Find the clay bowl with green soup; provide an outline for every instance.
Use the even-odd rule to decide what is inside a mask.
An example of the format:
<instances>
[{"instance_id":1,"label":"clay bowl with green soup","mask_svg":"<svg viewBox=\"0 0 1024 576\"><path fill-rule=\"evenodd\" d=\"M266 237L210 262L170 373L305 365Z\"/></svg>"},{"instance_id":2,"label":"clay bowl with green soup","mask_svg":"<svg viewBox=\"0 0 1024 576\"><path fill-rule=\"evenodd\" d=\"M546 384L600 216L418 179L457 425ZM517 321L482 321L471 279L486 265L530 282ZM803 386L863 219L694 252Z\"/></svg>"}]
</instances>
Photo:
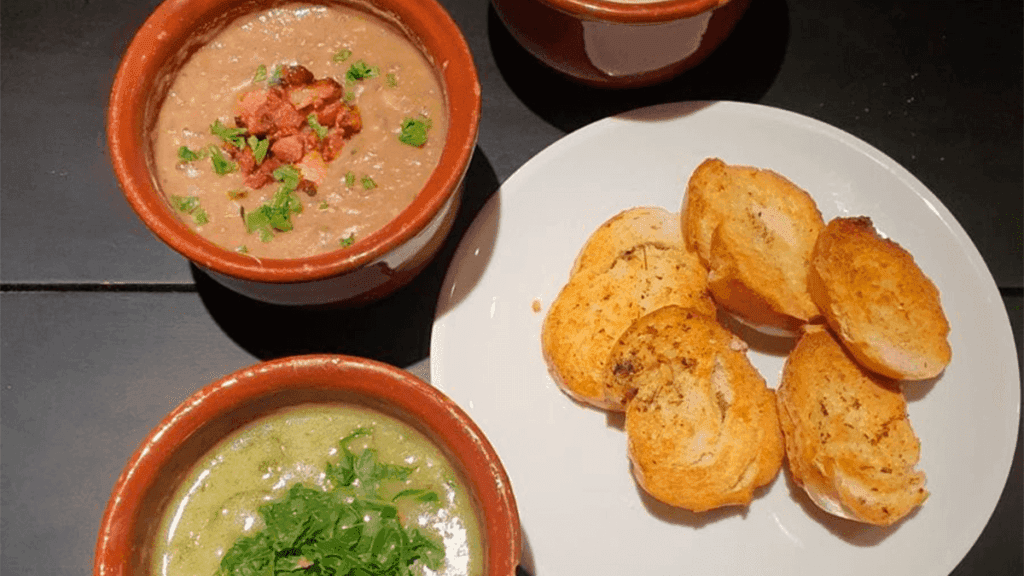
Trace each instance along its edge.
<instances>
[{"instance_id":1,"label":"clay bowl with green soup","mask_svg":"<svg viewBox=\"0 0 1024 576\"><path fill-rule=\"evenodd\" d=\"M199 390L164 418L140 445L117 480L101 522L94 565L94 576L171 576L190 573L212 576L274 575L501 576L514 574L522 552L518 512L508 478L490 443L467 415L441 392L406 372L376 361L340 355L306 355L265 362L235 372Z\"/></svg>"},{"instance_id":2,"label":"clay bowl with green soup","mask_svg":"<svg viewBox=\"0 0 1024 576\"><path fill-rule=\"evenodd\" d=\"M154 235L227 287L257 300L290 305L361 304L382 298L409 282L434 257L450 230L460 202L464 177L476 144L480 110L480 88L473 60L460 29L436 0L166 0L150 15L129 44L113 82L107 117L108 146L115 174L130 205Z\"/></svg>"}]
</instances>

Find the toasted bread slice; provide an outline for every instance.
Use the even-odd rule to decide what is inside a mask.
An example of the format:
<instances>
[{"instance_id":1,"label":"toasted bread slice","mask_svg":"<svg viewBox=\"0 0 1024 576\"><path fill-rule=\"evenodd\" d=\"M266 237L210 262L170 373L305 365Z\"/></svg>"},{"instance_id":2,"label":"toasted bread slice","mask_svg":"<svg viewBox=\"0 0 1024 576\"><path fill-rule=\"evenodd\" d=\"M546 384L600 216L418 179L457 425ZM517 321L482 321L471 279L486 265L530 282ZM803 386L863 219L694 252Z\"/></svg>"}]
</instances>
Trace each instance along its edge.
<instances>
[{"instance_id":1,"label":"toasted bread slice","mask_svg":"<svg viewBox=\"0 0 1024 576\"><path fill-rule=\"evenodd\" d=\"M637 319L616 343L609 357L616 388L628 401L624 420L633 475L641 487L659 501L697 512L724 506L750 504L755 489L770 482L778 474L784 454L774 394L746 357L746 345L707 314L677 306L667 306Z\"/></svg>"},{"instance_id":2,"label":"toasted bread slice","mask_svg":"<svg viewBox=\"0 0 1024 576\"><path fill-rule=\"evenodd\" d=\"M669 304L685 304L713 316L715 308L706 287L706 272L696 256L683 248L678 232L673 236L669 230L678 229L678 215L659 209L637 208L618 215L600 228L584 247L572 275L552 304L542 326L542 351L552 377L562 390L575 399L603 409L623 410L622 403L607 400L604 393L606 364L611 346L633 321L648 312ZM649 236L645 234L634 216L638 213L655 215L647 220L651 225Z\"/></svg>"},{"instance_id":3,"label":"toasted bread slice","mask_svg":"<svg viewBox=\"0 0 1024 576\"><path fill-rule=\"evenodd\" d=\"M815 202L808 193L784 177L769 170L727 164L715 157L702 162L690 177L682 207L681 217L684 239L690 249L696 251L709 270L709 289L718 304L745 322L769 332L783 331L794 335L800 326L821 316L808 291L807 274L811 251L824 222Z\"/></svg>"},{"instance_id":4,"label":"toasted bread slice","mask_svg":"<svg viewBox=\"0 0 1024 576\"><path fill-rule=\"evenodd\" d=\"M947 339L950 328L941 305L939 292L908 252L896 243L878 235L869 217L834 218L819 236L813 254L809 280L812 294L828 323L857 360L870 370L894 379L911 380L931 378L941 373L951 360L952 351Z\"/></svg>"},{"instance_id":5,"label":"toasted bread slice","mask_svg":"<svg viewBox=\"0 0 1024 576\"><path fill-rule=\"evenodd\" d=\"M653 245L659 247L681 247L683 243L678 214L657 206L640 206L624 210L608 219L591 234L577 256L570 271L570 277L581 271L602 273L610 268L623 253L640 245Z\"/></svg>"},{"instance_id":6,"label":"toasted bread slice","mask_svg":"<svg viewBox=\"0 0 1024 576\"><path fill-rule=\"evenodd\" d=\"M895 523L925 501L928 495L925 474L915 470L919 459L920 445L907 417L907 404L898 383L867 371L851 357L828 329L819 326L810 328L800 339L787 359L777 393L780 423L784 434L788 465L794 479L819 507L832 514L871 524L888 525Z\"/></svg>"}]
</instances>

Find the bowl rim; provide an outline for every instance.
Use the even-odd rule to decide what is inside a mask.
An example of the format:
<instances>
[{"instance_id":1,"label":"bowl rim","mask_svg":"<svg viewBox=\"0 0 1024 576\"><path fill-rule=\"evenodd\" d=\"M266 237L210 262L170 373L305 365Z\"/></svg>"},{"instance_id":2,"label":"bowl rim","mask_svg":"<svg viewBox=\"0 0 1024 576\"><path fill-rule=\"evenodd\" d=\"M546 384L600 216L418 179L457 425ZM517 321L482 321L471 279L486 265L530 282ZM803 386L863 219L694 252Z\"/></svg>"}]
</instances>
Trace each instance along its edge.
<instances>
[{"instance_id":1,"label":"bowl rim","mask_svg":"<svg viewBox=\"0 0 1024 576\"><path fill-rule=\"evenodd\" d=\"M643 2L630 2L610 0L536 0L584 21L602 21L625 24L648 24L668 22L699 15L725 5L732 0L651 0Z\"/></svg>"},{"instance_id":2,"label":"bowl rim","mask_svg":"<svg viewBox=\"0 0 1024 576\"><path fill-rule=\"evenodd\" d=\"M513 574L522 554L522 539L519 515L509 478L493 447L476 424L460 407L440 391L409 372L376 360L337 354L308 354L261 362L228 374L196 391L168 414L152 429L133 454L115 483L103 514L97 539L93 576L124 575L129 573L135 533L133 522L164 466L171 462L178 448L216 416L230 413L263 398L285 391L301 392L326 388L384 402L412 416L445 442L444 448L459 456L459 464L465 468L467 487L473 497L495 505L478 510L481 534L487 543L484 561L485 574Z\"/></svg>"},{"instance_id":3,"label":"bowl rim","mask_svg":"<svg viewBox=\"0 0 1024 576\"><path fill-rule=\"evenodd\" d=\"M112 166L125 198L150 231L170 247L200 267L243 280L270 283L300 283L335 277L374 263L427 228L461 185L477 143L481 104L481 90L473 57L462 33L447 11L435 0L163 0L149 16L131 40L120 62L110 90L106 120L107 144ZM412 38L435 68L445 93L449 123L448 134L437 166L411 204L389 223L345 249L294 259L254 258L216 245L194 232L174 215L151 175L146 151L148 134L134 128L147 125L147 100L164 62L177 54L192 31L228 10L246 13L289 4L343 5L395 19L400 29Z\"/></svg>"}]
</instances>

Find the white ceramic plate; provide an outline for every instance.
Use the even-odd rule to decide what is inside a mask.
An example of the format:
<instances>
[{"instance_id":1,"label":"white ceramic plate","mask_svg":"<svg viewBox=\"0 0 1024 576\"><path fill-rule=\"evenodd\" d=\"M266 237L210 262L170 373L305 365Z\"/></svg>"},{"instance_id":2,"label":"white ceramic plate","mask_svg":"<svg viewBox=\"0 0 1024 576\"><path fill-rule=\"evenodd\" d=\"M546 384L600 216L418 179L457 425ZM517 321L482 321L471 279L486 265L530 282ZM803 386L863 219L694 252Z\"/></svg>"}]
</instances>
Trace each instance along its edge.
<instances>
[{"instance_id":1,"label":"white ceramic plate","mask_svg":"<svg viewBox=\"0 0 1024 576\"><path fill-rule=\"evenodd\" d=\"M885 155L851 135L807 117L758 105L717 102L661 105L602 120L566 136L529 161L502 185L469 229L454 258L439 301L431 342L431 381L467 410L494 444L509 473L519 505L525 537L524 568L539 576L819 574L947 575L972 546L995 507L1009 471L1020 415L1020 388L1015 346L1005 309L992 278L971 240L941 202L907 171ZM951 327L952 363L937 381L905 385L911 421L922 442L921 468L926 472L931 496L921 509L894 527L878 528L833 517L815 508L784 472L745 509L725 509L697 515L660 504L639 490L630 474L621 419L573 402L558 389L548 374L540 351L540 331L545 312L565 282L573 259L591 232L614 213L637 205L656 205L678 211L691 170L707 157L776 170L813 194L826 221L838 215L869 215L879 230L909 250L940 290ZM772 387L776 387L785 356L752 349L750 357Z\"/></svg>"}]
</instances>

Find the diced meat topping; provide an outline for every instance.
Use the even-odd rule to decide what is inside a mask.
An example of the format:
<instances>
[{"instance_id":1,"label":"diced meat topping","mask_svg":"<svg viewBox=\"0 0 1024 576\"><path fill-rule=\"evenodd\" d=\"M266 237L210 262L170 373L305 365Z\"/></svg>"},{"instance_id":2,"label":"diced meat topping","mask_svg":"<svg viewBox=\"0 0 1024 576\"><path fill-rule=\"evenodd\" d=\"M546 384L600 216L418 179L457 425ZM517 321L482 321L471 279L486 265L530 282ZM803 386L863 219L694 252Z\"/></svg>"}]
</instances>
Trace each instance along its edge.
<instances>
[{"instance_id":1,"label":"diced meat topping","mask_svg":"<svg viewBox=\"0 0 1024 576\"><path fill-rule=\"evenodd\" d=\"M296 188L296 191L303 192L310 196L315 196L317 190L317 186L313 181L306 179L301 179Z\"/></svg>"},{"instance_id":2,"label":"diced meat topping","mask_svg":"<svg viewBox=\"0 0 1024 576\"><path fill-rule=\"evenodd\" d=\"M245 129L246 135L268 140L268 147L263 158L259 160L249 146L239 149L227 143L224 148L238 164L239 169L245 176L245 185L254 188L259 188L273 182L273 171L282 165L299 163L309 154L316 151L327 163L338 157L346 141L361 130L362 124L358 107L344 102L342 85L330 78L315 79L312 73L301 65L282 67L279 82L267 88L245 92L238 100L235 121L236 127ZM310 195L316 194L316 182L305 180L306 184L299 188Z\"/></svg>"},{"instance_id":3,"label":"diced meat topping","mask_svg":"<svg viewBox=\"0 0 1024 576\"><path fill-rule=\"evenodd\" d=\"M253 170L246 174L244 181L245 185L253 189L259 189L266 185L274 182L273 171L284 165L281 161L275 158L267 158Z\"/></svg>"},{"instance_id":4,"label":"diced meat topping","mask_svg":"<svg viewBox=\"0 0 1024 576\"><path fill-rule=\"evenodd\" d=\"M305 152L304 147L305 138L301 135L296 133L292 135L280 138L272 143L270 147L270 153L275 157L286 163L293 163L299 161L303 157Z\"/></svg>"},{"instance_id":5,"label":"diced meat topping","mask_svg":"<svg viewBox=\"0 0 1024 576\"><path fill-rule=\"evenodd\" d=\"M280 83L282 87L300 86L306 84L314 83L314 74L302 65L290 65L288 66L283 66L280 73Z\"/></svg>"}]
</instances>

